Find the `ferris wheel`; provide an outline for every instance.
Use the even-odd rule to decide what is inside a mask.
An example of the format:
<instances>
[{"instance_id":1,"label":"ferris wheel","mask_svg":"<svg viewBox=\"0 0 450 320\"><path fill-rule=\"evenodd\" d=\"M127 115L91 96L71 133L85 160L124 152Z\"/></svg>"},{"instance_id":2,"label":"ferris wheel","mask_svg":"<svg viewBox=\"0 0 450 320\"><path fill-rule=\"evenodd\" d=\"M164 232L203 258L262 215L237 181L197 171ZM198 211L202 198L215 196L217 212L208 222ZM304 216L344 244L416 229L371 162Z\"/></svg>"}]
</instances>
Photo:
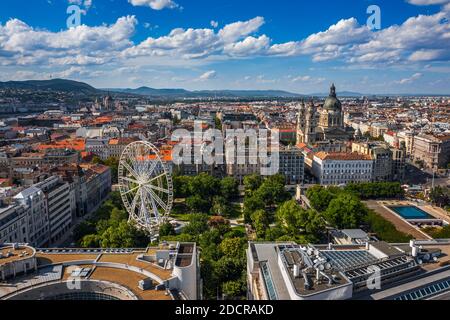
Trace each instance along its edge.
<instances>
[{"instance_id":1,"label":"ferris wheel","mask_svg":"<svg viewBox=\"0 0 450 320\"><path fill-rule=\"evenodd\" d=\"M149 231L151 236L158 232L159 227L165 222L172 208L173 202L173 187L172 178L166 164L161 157L159 151L153 144L144 141L140 141L129 144L122 153L119 163L118 172L119 190L125 207L129 214L130 220L136 223L138 227Z\"/></svg>"}]
</instances>

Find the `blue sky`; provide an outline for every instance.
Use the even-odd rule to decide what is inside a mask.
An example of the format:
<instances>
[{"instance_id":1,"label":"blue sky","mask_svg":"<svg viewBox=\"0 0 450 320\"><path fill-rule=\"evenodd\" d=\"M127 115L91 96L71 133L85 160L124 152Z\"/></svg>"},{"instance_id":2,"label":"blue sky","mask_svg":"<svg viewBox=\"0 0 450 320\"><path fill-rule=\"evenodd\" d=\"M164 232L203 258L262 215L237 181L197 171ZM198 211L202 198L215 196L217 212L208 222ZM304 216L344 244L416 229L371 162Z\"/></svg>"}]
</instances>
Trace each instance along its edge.
<instances>
[{"instance_id":1,"label":"blue sky","mask_svg":"<svg viewBox=\"0 0 450 320\"><path fill-rule=\"evenodd\" d=\"M44 79L61 77L84 81L98 87L137 87L142 86L196 89L279 89L302 93L326 92L330 83L335 82L339 90L373 93L450 93L450 0L323 0L307 1L279 0L275 3L261 0L35 0L2 0L0 6L0 80ZM381 10L381 30L370 30L365 23L370 15L365 12L370 5L378 5ZM81 26L67 29L67 7L74 4L82 8Z\"/></svg>"}]
</instances>

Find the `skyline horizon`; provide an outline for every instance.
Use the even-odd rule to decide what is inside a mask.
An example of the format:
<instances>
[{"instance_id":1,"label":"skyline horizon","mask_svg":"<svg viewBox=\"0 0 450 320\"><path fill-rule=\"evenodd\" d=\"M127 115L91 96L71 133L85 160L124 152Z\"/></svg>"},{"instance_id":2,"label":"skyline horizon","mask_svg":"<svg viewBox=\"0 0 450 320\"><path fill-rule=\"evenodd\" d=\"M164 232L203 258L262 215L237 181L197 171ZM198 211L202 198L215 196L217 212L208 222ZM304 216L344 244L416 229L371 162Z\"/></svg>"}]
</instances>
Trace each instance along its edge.
<instances>
[{"instance_id":1,"label":"skyline horizon","mask_svg":"<svg viewBox=\"0 0 450 320\"><path fill-rule=\"evenodd\" d=\"M131 87L123 86L125 87L97 87L88 81L84 81L68 78L51 78L49 79L38 79L16 80L10 80L0 81L0 83L6 84L12 82L22 83L36 81L42 82L56 80L71 81L86 84L99 91L110 91L118 93L128 93L137 94L132 92L126 92L127 90L134 91L141 89L151 89L163 91L164 90L178 90L186 91L187 93L208 92L227 92L229 91L236 92L240 91L245 92L267 92L271 91L278 92L276 91L287 93L287 94L298 95L298 98L311 96L312 97L316 96L321 97L327 96L331 85L336 85L336 92L339 97L339 92L346 94L350 93L356 96L383 96L381 95L390 96L434 96L445 97L450 96L450 93L437 93L417 92L413 93L373 92L360 92L344 89L339 89L339 84L335 82L330 82L327 91L305 92L294 91L276 87L265 89L252 89L248 88L230 89L226 88L210 89L196 89L192 90L182 87L161 87L142 84ZM115 90L122 90L125 92L113 91Z\"/></svg>"}]
</instances>

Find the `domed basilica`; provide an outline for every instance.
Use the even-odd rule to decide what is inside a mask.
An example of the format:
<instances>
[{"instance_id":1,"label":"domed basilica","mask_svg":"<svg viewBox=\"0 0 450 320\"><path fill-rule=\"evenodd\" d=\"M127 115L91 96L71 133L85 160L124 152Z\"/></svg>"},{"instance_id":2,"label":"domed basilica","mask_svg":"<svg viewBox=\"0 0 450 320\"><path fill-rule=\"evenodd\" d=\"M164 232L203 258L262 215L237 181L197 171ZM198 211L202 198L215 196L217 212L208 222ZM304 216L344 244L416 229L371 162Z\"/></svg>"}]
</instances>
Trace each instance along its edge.
<instances>
[{"instance_id":1,"label":"domed basilica","mask_svg":"<svg viewBox=\"0 0 450 320\"><path fill-rule=\"evenodd\" d=\"M308 145L312 145L318 142L336 140L345 141L351 139L354 134L353 128L349 128L344 125L344 114L341 103L337 97L334 83L331 87L329 96L325 101L321 109L317 109L313 102L310 102L306 107L304 103L300 104L297 125L297 143L304 143Z\"/></svg>"}]
</instances>

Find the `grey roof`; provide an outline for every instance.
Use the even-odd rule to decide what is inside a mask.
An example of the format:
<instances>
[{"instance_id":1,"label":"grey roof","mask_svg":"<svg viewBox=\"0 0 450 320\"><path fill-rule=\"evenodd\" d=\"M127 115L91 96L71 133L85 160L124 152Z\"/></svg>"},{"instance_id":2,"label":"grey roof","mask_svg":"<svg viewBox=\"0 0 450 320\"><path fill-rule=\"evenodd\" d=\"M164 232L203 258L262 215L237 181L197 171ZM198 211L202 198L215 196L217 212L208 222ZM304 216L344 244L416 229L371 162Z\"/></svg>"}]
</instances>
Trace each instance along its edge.
<instances>
[{"instance_id":1,"label":"grey roof","mask_svg":"<svg viewBox=\"0 0 450 320\"><path fill-rule=\"evenodd\" d=\"M255 252L252 253L256 254L259 262L264 261L268 264L271 274L277 295L279 300L290 300L290 296L279 266L278 261L278 253L275 247L285 244L283 243L254 243ZM293 245L290 243L285 243L287 245Z\"/></svg>"},{"instance_id":2,"label":"grey roof","mask_svg":"<svg viewBox=\"0 0 450 320\"><path fill-rule=\"evenodd\" d=\"M24 190L18 194L13 198L17 199L24 199L34 194L41 192L41 189L38 188L34 186L32 186Z\"/></svg>"},{"instance_id":3,"label":"grey roof","mask_svg":"<svg viewBox=\"0 0 450 320\"><path fill-rule=\"evenodd\" d=\"M370 245L387 255L390 258L403 255L404 253L400 250L397 248L392 246L386 242L382 241L378 242L372 242Z\"/></svg>"},{"instance_id":4,"label":"grey roof","mask_svg":"<svg viewBox=\"0 0 450 320\"><path fill-rule=\"evenodd\" d=\"M343 234L351 239L364 239L368 238L368 234L362 230L360 229L343 229L345 230L341 230L341 231Z\"/></svg>"}]
</instances>

